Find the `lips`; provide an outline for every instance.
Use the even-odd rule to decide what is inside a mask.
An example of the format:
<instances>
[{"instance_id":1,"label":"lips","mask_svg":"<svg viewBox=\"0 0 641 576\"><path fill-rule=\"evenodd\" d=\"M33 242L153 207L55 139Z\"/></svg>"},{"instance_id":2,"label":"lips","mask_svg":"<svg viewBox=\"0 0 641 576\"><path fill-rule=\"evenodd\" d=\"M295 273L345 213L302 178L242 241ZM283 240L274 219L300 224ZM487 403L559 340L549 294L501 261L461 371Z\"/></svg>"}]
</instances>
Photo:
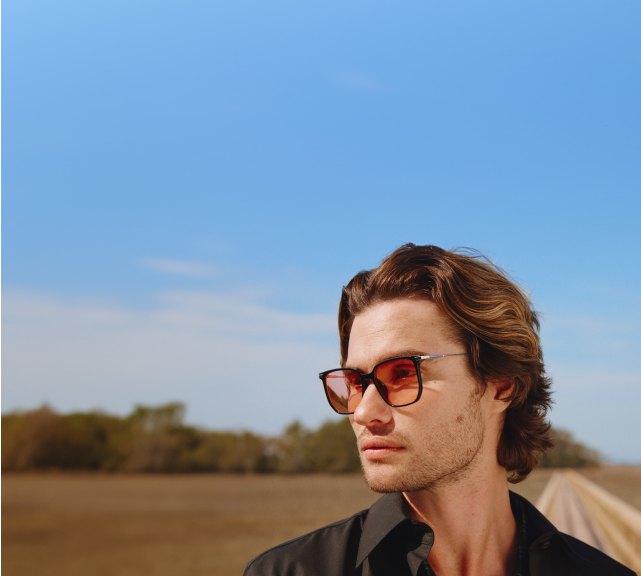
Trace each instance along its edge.
<instances>
[{"instance_id":1,"label":"lips","mask_svg":"<svg viewBox=\"0 0 641 576\"><path fill-rule=\"evenodd\" d=\"M387 458L404 450L405 448L393 442L386 440L374 438L369 438L360 442L360 450L368 460L379 460Z\"/></svg>"}]
</instances>

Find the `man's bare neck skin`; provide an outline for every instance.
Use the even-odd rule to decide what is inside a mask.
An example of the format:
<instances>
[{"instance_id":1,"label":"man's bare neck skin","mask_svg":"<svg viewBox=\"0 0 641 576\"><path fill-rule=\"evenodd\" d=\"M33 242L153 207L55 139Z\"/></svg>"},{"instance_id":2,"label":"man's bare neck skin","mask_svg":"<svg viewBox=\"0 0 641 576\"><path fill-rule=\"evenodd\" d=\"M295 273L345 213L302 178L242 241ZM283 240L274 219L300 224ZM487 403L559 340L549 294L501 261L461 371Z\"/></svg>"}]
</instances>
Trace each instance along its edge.
<instances>
[{"instance_id":1,"label":"man's bare neck skin","mask_svg":"<svg viewBox=\"0 0 641 576\"><path fill-rule=\"evenodd\" d=\"M508 576L512 574L517 554L518 538L515 519L511 510L505 470L496 464L493 470L483 470L483 481L479 481L479 476L472 471L468 476L451 485L435 489L404 493L408 504L407 509L410 516L429 525L435 533L435 541L429 556L430 564L438 576Z\"/></svg>"}]
</instances>

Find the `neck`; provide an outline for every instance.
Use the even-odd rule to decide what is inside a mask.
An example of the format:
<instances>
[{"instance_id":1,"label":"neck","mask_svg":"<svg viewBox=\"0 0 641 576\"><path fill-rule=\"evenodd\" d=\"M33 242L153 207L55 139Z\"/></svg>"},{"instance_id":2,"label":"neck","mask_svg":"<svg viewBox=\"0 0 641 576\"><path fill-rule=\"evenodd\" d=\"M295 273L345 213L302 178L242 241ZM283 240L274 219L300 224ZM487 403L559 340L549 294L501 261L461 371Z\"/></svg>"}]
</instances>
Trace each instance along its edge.
<instances>
[{"instance_id":1,"label":"neck","mask_svg":"<svg viewBox=\"0 0 641 576\"><path fill-rule=\"evenodd\" d=\"M404 493L410 516L429 525L435 533L435 541L429 556L430 564L438 576L510 576L514 566L518 544L516 523L511 510L505 469L496 464L479 467L450 485L439 486L415 492Z\"/></svg>"}]
</instances>

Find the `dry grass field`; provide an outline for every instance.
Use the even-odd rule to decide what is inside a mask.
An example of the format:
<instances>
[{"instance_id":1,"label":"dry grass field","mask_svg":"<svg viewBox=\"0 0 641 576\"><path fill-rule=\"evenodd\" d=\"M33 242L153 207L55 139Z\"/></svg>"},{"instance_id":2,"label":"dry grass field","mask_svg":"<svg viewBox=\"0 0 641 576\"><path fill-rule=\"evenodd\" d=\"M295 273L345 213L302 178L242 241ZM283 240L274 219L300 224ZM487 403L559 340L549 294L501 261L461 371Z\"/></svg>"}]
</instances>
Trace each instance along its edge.
<instances>
[{"instance_id":1,"label":"dry grass field","mask_svg":"<svg viewBox=\"0 0 641 576\"><path fill-rule=\"evenodd\" d=\"M333 476L123 475L53 474L4 474L2 478L2 567L5 576L130 576L139 575L152 576L241 575L247 561L269 547L370 506L379 496L368 490L360 476ZM641 468L605 467L588 473L589 477L637 507L641 507ZM535 502L551 473L542 469L514 489Z\"/></svg>"}]
</instances>

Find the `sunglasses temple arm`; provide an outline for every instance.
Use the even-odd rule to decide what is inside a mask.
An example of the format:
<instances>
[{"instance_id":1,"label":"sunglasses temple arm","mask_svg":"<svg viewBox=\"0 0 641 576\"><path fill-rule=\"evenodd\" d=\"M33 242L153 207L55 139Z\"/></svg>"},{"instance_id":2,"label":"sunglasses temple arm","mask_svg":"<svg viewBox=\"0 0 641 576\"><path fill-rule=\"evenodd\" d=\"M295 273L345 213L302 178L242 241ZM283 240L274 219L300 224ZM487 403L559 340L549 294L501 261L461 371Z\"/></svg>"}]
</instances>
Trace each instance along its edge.
<instances>
[{"instance_id":1,"label":"sunglasses temple arm","mask_svg":"<svg viewBox=\"0 0 641 576\"><path fill-rule=\"evenodd\" d=\"M426 355L417 357L422 361L423 360L436 358L447 357L452 356L467 355L467 353L457 353L455 354L450 354L430 355Z\"/></svg>"}]
</instances>

